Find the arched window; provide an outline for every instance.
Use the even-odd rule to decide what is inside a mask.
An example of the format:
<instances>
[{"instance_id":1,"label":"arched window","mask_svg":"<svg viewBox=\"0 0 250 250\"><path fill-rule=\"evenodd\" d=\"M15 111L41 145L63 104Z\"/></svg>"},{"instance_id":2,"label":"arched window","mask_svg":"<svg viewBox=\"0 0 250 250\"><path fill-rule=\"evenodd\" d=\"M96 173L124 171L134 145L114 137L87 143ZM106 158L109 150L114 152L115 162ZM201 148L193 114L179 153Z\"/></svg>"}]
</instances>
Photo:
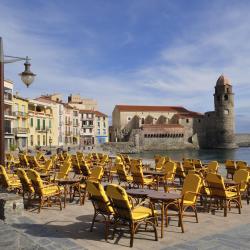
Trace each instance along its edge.
<instances>
[{"instance_id":1,"label":"arched window","mask_svg":"<svg viewBox=\"0 0 250 250\"><path fill-rule=\"evenodd\" d=\"M224 100L227 101L228 99L228 95L226 93L224 96Z\"/></svg>"}]
</instances>

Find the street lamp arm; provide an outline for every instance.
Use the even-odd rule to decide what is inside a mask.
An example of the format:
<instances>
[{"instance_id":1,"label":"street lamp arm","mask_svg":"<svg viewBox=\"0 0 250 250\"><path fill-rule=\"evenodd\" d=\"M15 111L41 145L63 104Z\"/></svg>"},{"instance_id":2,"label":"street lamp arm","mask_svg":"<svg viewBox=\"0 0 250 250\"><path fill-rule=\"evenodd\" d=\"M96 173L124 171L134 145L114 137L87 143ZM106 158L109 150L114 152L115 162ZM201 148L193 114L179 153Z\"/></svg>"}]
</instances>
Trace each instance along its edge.
<instances>
[{"instance_id":1,"label":"street lamp arm","mask_svg":"<svg viewBox=\"0 0 250 250\"><path fill-rule=\"evenodd\" d=\"M20 61L27 61L27 62L32 59L28 58L28 57L23 58L25 57L20 57L10 56L4 55L4 58L9 58L11 58L6 60L4 59L4 62L3 60L4 64L17 62Z\"/></svg>"}]
</instances>

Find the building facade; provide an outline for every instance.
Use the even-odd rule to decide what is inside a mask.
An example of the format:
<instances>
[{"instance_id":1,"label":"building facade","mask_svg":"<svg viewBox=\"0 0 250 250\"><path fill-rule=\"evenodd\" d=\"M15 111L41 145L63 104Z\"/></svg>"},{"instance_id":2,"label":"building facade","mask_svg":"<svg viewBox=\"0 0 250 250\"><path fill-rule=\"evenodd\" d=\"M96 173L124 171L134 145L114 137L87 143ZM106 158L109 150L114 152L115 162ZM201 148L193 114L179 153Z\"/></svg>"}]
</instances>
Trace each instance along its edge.
<instances>
[{"instance_id":1,"label":"building facade","mask_svg":"<svg viewBox=\"0 0 250 250\"><path fill-rule=\"evenodd\" d=\"M13 150L15 147L15 140L13 126L14 128L14 122L16 119L16 118L13 111L13 82L9 80L5 80L4 83L4 115L5 143L5 149L8 150Z\"/></svg>"},{"instance_id":2,"label":"building facade","mask_svg":"<svg viewBox=\"0 0 250 250\"><path fill-rule=\"evenodd\" d=\"M29 147L44 146L54 146L58 144L57 139L58 138L57 133L55 133L56 128L55 124L52 123L54 122L53 115L53 109L50 103L43 102L36 100L29 100L28 108L29 124L29 134L28 145Z\"/></svg>"},{"instance_id":3,"label":"building facade","mask_svg":"<svg viewBox=\"0 0 250 250\"><path fill-rule=\"evenodd\" d=\"M23 98L19 96L16 93L13 100L14 104L13 105L14 115L16 118L14 122L14 128L15 144L18 148L22 150L27 149L28 145L28 139L29 129L28 124L29 126L28 113L28 99Z\"/></svg>"},{"instance_id":4,"label":"building facade","mask_svg":"<svg viewBox=\"0 0 250 250\"><path fill-rule=\"evenodd\" d=\"M95 144L101 144L105 143L109 141L109 133L108 120L108 116L105 114L98 111L95 111L94 114L95 115L94 120L95 139Z\"/></svg>"},{"instance_id":5,"label":"building facade","mask_svg":"<svg viewBox=\"0 0 250 250\"><path fill-rule=\"evenodd\" d=\"M234 116L234 95L232 91L232 86L229 79L223 75L218 78L215 86L214 101L215 110L204 114L188 110L183 107L169 106L142 106L120 105L116 105L112 114L112 125L110 128L110 138L112 142L123 141L133 141L142 150L160 150L191 147L200 148L232 148L236 147L234 136L235 125Z\"/></svg>"},{"instance_id":6,"label":"building facade","mask_svg":"<svg viewBox=\"0 0 250 250\"><path fill-rule=\"evenodd\" d=\"M90 110L79 110L80 118L80 146L83 148L89 147L93 147L95 143L95 139L94 120L94 111Z\"/></svg>"}]
</instances>

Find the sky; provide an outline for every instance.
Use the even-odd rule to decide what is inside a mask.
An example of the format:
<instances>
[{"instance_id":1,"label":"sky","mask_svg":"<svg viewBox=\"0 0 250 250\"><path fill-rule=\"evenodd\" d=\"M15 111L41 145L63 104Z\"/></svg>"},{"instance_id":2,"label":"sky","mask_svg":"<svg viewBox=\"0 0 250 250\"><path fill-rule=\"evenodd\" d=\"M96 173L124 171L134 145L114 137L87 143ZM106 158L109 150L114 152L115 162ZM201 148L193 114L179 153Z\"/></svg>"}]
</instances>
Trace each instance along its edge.
<instances>
[{"instance_id":1,"label":"sky","mask_svg":"<svg viewBox=\"0 0 250 250\"><path fill-rule=\"evenodd\" d=\"M10 79L14 81L14 91L18 91L23 97L34 98L42 94L61 93L66 101L68 94L80 93L82 97L93 98L97 100L99 105L99 110L106 113L110 116L115 104L148 105L178 105L197 112L206 112L214 109L213 99L214 87L219 76L224 73L231 81L235 95L236 132L250 132L250 106L249 102L250 92L250 1L220 0L91 0L52 0L48 1L40 0L0 0L0 35L3 39L5 55L31 57L31 70L38 76L28 90L17 75L24 70L23 63L5 64L5 79Z\"/></svg>"}]
</instances>

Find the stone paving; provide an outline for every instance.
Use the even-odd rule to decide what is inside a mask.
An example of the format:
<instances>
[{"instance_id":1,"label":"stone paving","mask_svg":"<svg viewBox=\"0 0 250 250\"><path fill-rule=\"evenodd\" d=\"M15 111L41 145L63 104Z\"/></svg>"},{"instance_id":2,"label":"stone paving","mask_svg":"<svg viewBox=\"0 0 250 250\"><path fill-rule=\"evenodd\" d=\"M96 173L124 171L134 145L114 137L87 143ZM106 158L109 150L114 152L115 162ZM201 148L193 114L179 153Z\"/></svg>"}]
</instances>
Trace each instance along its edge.
<instances>
[{"instance_id":1,"label":"stone paving","mask_svg":"<svg viewBox=\"0 0 250 250\"><path fill-rule=\"evenodd\" d=\"M129 249L129 235L126 233L116 236L114 240L109 239L106 243L104 239L104 224L96 223L93 232L89 232L89 229L93 214L93 208L90 201L87 201L82 207L77 203L67 203L66 208L60 211L58 207L44 208L39 215L36 210L24 211L23 216L18 217L8 221L8 225L0 221L0 249L67 249L71 250L82 249ZM199 223L195 223L193 218L187 218L184 223L185 233L181 233L180 229L175 221L171 219L169 227L165 228L164 239L159 238L158 242L154 241L153 233L141 231L136 234L133 249L165 249L169 250L184 249L250 249L250 207L244 203L241 215L237 213L237 209L233 209L228 213L228 217L223 217L223 211L216 211L215 215L204 212L199 212Z\"/></svg>"}]
</instances>

